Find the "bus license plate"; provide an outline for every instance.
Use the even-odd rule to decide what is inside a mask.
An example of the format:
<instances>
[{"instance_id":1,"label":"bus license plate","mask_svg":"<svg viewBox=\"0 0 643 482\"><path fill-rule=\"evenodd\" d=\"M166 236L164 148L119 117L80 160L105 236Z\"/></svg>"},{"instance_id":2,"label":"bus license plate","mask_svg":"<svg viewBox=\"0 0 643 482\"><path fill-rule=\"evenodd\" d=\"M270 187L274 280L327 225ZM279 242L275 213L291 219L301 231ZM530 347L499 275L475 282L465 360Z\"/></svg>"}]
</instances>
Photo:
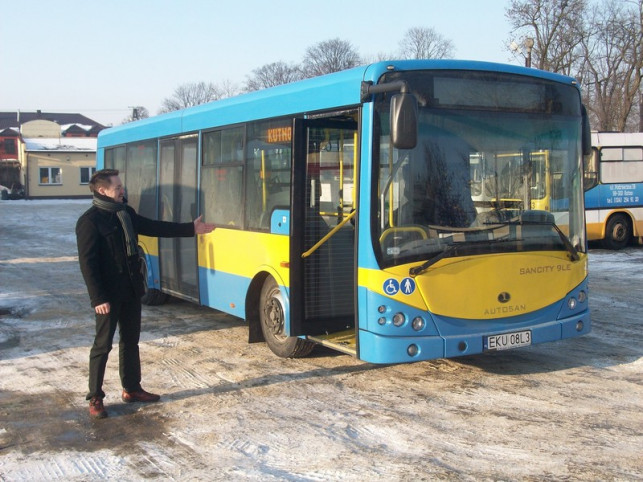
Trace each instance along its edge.
<instances>
[{"instance_id":1,"label":"bus license plate","mask_svg":"<svg viewBox=\"0 0 643 482\"><path fill-rule=\"evenodd\" d=\"M516 348L531 345L532 339L530 330L487 336L485 340L485 349L489 351L496 350L496 351Z\"/></svg>"}]
</instances>

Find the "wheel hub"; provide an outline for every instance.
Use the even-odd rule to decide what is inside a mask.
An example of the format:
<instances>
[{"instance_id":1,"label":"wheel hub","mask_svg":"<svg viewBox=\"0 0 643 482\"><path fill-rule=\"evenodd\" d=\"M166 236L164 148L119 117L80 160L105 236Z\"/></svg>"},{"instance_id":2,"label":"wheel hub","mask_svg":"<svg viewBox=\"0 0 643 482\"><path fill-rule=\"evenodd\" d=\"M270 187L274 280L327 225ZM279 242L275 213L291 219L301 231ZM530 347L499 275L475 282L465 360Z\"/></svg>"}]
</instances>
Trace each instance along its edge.
<instances>
[{"instance_id":1,"label":"wheel hub","mask_svg":"<svg viewBox=\"0 0 643 482\"><path fill-rule=\"evenodd\" d=\"M283 333L284 323L283 310L281 304L279 300L275 298L271 298L268 302L266 306L266 319L268 327L274 335L280 335Z\"/></svg>"},{"instance_id":2,"label":"wheel hub","mask_svg":"<svg viewBox=\"0 0 643 482\"><path fill-rule=\"evenodd\" d=\"M625 237L625 229L622 225L618 224L620 225L616 225L613 231L613 238L619 241L623 240Z\"/></svg>"}]
</instances>

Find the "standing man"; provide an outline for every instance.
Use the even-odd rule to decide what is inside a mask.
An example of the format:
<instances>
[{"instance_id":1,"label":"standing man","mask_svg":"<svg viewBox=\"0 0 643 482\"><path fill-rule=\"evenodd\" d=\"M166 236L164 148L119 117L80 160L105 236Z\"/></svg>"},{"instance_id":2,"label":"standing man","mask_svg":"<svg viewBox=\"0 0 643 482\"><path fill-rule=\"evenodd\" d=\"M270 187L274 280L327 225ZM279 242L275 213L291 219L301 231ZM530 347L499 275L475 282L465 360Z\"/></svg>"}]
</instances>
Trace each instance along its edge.
<instances>
[{"instance_id":1,"label":"standing man","mask_svg":"<svg viewBox=\"0 0 643 482\"><path fill-rule=\"evenodd\" d=\"M116 327L119 327L119 370L123 390L121 399L125 402L154 402L160 399L159 395L146 392L141 386L141 371L138 345L141 327L141 297L144 293L144 281L142 277L137 241L138 234L159 237L187 237L211 232L215 225L203 223L200 216L192 223L175 223L152 220L138 215L133 208L127 206L124 196L125 191L117 170L104 169L94 173L88 185L93 195L93 205L78 219L76 231L80 268L89 293L91 304L95 311L96 335L90 352L89 375L89 391L86 398L89 402L89 409L91 418L103 418L108 417L103 405L104 394L102 387L108 355L111 349Z\"/></svg>"}]
</instances>

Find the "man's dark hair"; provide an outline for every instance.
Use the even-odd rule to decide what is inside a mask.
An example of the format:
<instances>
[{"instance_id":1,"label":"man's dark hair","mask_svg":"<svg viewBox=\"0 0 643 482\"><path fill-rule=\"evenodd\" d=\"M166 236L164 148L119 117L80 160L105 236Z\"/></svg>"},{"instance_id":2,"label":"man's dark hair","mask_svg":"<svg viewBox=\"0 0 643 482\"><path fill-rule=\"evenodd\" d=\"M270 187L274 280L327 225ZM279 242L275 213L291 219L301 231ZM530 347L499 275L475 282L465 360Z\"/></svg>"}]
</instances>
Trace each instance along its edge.
<instances>
[{"instance_id":1,"label":"man's dark hair","mask_svg":"<svg viewBox=\"0 0 643 482\"><path fill-rule=\"evenodd\" d=\"M89 182L89 188L91 192L95 192L100 187L108 188L111 184L111 177L119 175L119 170L115 169L103 169L95 172L92 176Z\"/></svg>"}]
</instances>

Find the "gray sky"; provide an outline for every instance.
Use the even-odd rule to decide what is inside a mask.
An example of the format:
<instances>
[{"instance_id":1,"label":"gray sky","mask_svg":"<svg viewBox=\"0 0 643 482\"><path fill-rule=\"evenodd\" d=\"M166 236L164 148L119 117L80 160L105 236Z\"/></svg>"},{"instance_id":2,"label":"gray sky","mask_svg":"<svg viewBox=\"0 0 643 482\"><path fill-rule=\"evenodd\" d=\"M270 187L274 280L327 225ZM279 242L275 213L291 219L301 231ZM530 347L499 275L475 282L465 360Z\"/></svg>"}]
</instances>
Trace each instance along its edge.
<instances>
[{"instance_id":1,"label":"gray sky","mask_svg":"<svg viewBox=\"0 0 643 482\"><path fill-rule=\"evenodd\" d=\"M504 14L509 0L372 0L368 1L338 0L310 3L303 0L209 0L58 0L22 0L18 2L3 0L5 4L0 25L0 60L3 66L0 78L0 110L79 112L103 124L118 124L131 112L129 106L143 105L155 116L162 103L181 84L203 81L218 84L227 81L242 85L252 70L272 62L300 63L307 47L336 37L350 42L365 59L385 54L393 58L406 31L414 27L431 27L454 43L456 58L501 62L520 63L506 49L511 30Z\"/></svg>"}]
</instances>

